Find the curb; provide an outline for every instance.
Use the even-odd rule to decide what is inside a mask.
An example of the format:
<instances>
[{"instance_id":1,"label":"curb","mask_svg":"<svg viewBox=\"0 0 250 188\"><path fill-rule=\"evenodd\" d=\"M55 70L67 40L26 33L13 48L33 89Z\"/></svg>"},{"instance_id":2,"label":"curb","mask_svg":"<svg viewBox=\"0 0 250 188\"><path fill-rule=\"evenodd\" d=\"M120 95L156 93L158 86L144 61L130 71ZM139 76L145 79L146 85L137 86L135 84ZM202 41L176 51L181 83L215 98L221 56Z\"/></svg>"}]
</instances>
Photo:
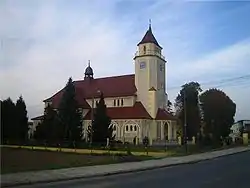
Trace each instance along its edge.
<instances>
[{"instance_id":1,"label":"curb","mask_svg":"<svg viewBox=\"0 0 250 188\"><path fill-rule=\"evenodd\" d=\"M1 184L1 187L12 187L28 185L42 184L49 183L67 181L74 180L91 178L95 178L109 176L115 175L132 173L141 172L158 169L177 166L182 165L193 164L205 161L212 160L223 157L237 154L250 151L250 149L245 149L247 150L238 151L234 153L225 154L225 155L216 156L212 158L200 159L195 160L186 162L182 162L171 164L169 164L158 166L147 167L129 170L124 170L112 172L103 173L92 175L85 175L81 176L64 178L49 180L33 181L18 183L11 183Z\"/></svg>"}]
</instances>

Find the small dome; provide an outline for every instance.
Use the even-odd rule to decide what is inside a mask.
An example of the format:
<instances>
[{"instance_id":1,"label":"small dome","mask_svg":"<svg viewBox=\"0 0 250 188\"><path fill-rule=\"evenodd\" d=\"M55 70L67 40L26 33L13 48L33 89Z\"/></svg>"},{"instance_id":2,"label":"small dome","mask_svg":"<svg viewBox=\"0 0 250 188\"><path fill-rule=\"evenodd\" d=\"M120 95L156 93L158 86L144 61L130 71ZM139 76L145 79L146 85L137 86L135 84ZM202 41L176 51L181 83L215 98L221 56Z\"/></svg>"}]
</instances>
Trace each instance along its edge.
<instances>
[{"instance_id":1,"label":"small dome","mask_svg":"<svg viewBox=\"0 0 250 188\"><path fill-rule=\"evenodd\" d=\"M90 60L88 66L85 70L85 79L93 79L93 70L90 65Z\"/></svg>"},{"instance_id":2,"label":"small dome","mask_svg":"<svg viewBox=\"0 0 250 188\"><path fill-rule=\"evenodd\" d=\"M93 75L93 70L89 65L85 70L85 75Z\"/></svg>"}]
</instances>

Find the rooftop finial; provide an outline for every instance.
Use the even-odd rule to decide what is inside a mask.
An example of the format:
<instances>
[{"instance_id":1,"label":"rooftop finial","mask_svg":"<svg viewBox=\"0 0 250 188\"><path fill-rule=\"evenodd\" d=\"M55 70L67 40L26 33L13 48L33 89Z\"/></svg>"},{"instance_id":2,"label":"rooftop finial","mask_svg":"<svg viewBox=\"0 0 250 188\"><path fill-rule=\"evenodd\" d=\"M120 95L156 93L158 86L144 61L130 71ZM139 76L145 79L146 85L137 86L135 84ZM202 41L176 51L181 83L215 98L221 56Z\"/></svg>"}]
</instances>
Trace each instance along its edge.
<instances>
[{"instance_id":1,"label":"rooftop finial","mask_svg":"<svg viewBox=\"0 0 250 188\"><path fill-rule=\"evenodd\" d=\"M149 19L149 28L151 28L151 19Z\"/></svg>"},{"instance_id":2,"label":"rooftop finial","mask_svg":"<svg viewBox=\"0 0 250 188\"><path fill-rule=\"evenodd\" d=\"M90 68L90 60L88 60L88 65Z\"/></svg>"}]
</instances>

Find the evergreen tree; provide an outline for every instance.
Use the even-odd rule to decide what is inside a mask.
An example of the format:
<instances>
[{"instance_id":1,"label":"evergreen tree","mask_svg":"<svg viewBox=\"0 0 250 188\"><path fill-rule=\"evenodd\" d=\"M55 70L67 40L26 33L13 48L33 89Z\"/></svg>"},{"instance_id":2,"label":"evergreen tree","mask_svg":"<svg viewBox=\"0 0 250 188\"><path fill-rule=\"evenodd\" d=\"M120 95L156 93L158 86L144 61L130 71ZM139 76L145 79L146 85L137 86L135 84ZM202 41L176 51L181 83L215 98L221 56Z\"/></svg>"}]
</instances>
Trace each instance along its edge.
<instances>
[{"instance_id":1,"label":"evergreen tree","mask_svg":"<svg viewBox=\"0 0 250 188\"><path fill-rule=\"evenodd\" d=\"M167 108L167 112L170 112L168 113L173 114L173 111L172 106L173 106L171 101L169 100L168 99Z\"/></svg>"},{"instance_id":2,"label":"evergreen tree","mask_svg":"<svg viewBox=\"0 0 250 188\"><path fill-rule=\"evenodd\" d=\"M182 88L178 96L177 96L175 105L177 114L180 120L181 126L184 127L185 119L185 112L186 114L187 135L187 136L190 140L193 136L197 136L197 135L200 131L200 126L201 122L200 113L199 100L198 95L199 97L199 92L201 92L200 84L196 82L191 82L182 86Z\"/></svg>"},{"instance_id":3,"label":"evergreen tree","mask_svg":"<svg viewBox=\"0 0 250 188\"><path fill-rule=\"evenodd\" d=\"M9 98L1 102L1 139L2 142L7 141L16 140L16 133L17 135L16 126L16 110L15 105L11 99Z\"/></svg>"},{"instance_id":4,"label":"evergreen tree","mask_svg":"<svg viewBox=\"0 0 250 188\"><path fill-rule=\"evenodd\" d=\"M38 140L45 140L52 143L61 139L59 137L60 131L60 127L58 123L57 113L49 104L45 109L44 113L44 117L42 123L39 125L38 125L34 134L34 138Z\"/></svg>"},{"instance_id":5,"label":"evergreen tree","mask_svg":"<svg viewBox=\"0 0 250 188\"><path fill-rule=\"evenodd\" d=\"M76 141L81 139L82 131L82 119L80 111L79 111L77 102L75 96L75 87L73 83L72 78L69 78L68 82L64 90L59 107L59 111L58 115L59 115L60 126L62 126L63 132L63 138L66 140L72 141Z\"/></svg>"},{"instance_id":6,"label":"evergreen tree","mask_svg":"<svg viewBox=\"0 0 250 188\"><path fill-rule=\"evenodd\" d=\"M100 99L95 110L93 122L92 128L93 132L93 136L92 139L93 143L102 143L102 144L106 143L107 138L109 138L111 140L113 139L112 135L113 131L113 127L111 125L110 127L111 120L107 115L105 102L104 99L103 93L101 93Z\"/></svg>"},{"instance_id":7,"label":"evergreen tree","mask_svg":"<svg viewBox=\"0 0 250 188\"><path fill-rule=\"evenodd\" d=\"M28 119L27 114L26 105L22 97L23 96L20 96L16 103L16 119L17 123L16 128L17 134L16 136L19 141L25 141L28 137L28 131L29 127L28 126Z\"/></svg>"}]
</instances>

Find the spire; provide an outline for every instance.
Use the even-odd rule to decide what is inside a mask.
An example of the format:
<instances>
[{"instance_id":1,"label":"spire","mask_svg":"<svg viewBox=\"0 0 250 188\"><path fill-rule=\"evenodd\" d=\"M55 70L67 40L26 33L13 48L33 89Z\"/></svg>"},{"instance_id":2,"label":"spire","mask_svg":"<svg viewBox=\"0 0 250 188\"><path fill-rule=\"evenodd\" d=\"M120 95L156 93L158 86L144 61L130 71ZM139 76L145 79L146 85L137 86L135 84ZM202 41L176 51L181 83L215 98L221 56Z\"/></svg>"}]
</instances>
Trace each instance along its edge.
<instances>
[{"instance_id":1,"label":"spire","mask_svg":"<svg viewBox=\"0 0 250 188\"><path fill-rule=\"evenodd\" d=\"M161 47L158 43L152 32L151 23L151 19L149 19L149 27L146 33L143 38L138 44L138 45L148 43L153 43L159 47L161 48Z\"/></svg>"},{"instance_id":2,"label":"spire","mask_svg":"<svg viewBox=\"0 0 250 188\"><path fill-rule=\"evenodd\" d=\"M88 60L88 67L90 67L90 60Z\"/></svg>"}]
</instances>

